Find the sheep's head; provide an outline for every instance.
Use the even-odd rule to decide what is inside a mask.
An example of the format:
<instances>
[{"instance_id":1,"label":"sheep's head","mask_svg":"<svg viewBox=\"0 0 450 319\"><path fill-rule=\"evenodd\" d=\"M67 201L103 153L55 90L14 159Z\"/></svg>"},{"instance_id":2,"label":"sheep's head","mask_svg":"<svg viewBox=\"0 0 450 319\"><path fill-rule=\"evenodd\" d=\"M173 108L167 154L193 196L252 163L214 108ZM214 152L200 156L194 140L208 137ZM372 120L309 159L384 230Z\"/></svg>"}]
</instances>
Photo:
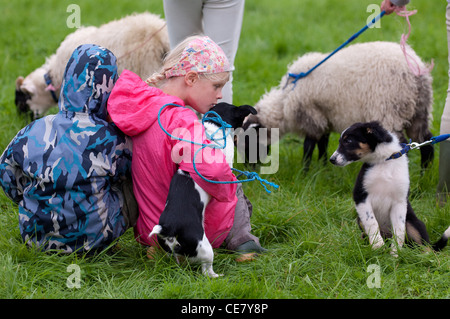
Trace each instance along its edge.
<instances>
[{"instance_id":1,"label":"sheep's head","mask_svg":"<svg viewBox=\"0 0 450 319\"><path fill-rule=\"evenodd\" d=\"M241 131L237 135L237 148L239 152L244 158L246 163L252 166L258 163L264 162L265 159L270 152L271 136L270 130L261 124L257 115L250 114L245 120Z\"/></svg>"},{"instance_id":2,"label":"sheep's head","mask_svg":"<svg viewBox=\"0 0 450 319\"><path fill-rule=\"evenodd\" d=\"M244 131L242 134L238 134L238 152L245 158L245 162L251 164L264 163L269 154L271 144L277 142L279 136L283 133L284 123L284 100L286 96L286 92L280 87L273 87L270 91L265 93L256 104L257 115L250 115L245 119L243 127ZM272 134L272 129L277 129L276 135ZM274 135L276 140L272 139Z\"/></svg>"},{"instance_id":3,"label":"sheep's head","mask_svg":"<svg viewBox=\"0 0 450 319\"><path fill-rule=\"evenodd\" d=\"M51 107L55 105L55 103L50 92L46 91L46 86L44 78L46 72L43 68L38 68L24 79L21 75L16 79L15 96L15 102L18 113L23 114L30 113L31 119L36 119L40 117Z\"/></svg>"}]
</instances>

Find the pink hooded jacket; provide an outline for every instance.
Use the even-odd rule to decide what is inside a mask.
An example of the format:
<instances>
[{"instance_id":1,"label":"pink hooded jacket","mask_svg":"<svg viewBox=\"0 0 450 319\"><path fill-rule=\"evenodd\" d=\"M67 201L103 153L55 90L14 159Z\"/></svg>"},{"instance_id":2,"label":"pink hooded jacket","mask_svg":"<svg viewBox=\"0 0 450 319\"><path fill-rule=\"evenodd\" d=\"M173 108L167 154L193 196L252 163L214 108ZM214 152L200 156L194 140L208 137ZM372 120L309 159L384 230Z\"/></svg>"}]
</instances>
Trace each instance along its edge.
<instances>
[{"instance_id":1,"label":"pink hooded jacket","mask_svg":"<svg viewBox=\"0 0 450 319\"><path fill-rule=\"evenodd\" d=\"M197 175L193 167L193 159L195 151L200 147L187 142L183 142L172 138L163 132L158 123L158 113L163 105L173 103L184 106L184 102L177 97L168 95L157 88L148 86L139 76L128 70L124 70L115 85L108 100L108 111L115 124L126 134L132 137L133 145L132 165L133 187L135 196L139 206L139 215L135 229L135 236L138 242L147 245L156 245L156 236L148 239L148 235L159 221L159 217L164 209L171 179L178 168L189 172L196 183L212 196L205 212L205 233L214 248L219 247L227 236L233 224L235 207L237 202L236 191L236 184L219 184L207 182ZM193 111L185 107L167 106L161 113L160 119L163 127L171 134L186 139L205 144L212 143L206 138L204 129ZM218 181L237 181L220 150L205 148L197 155L195 163L198 171L207 179Z\"/></svg>"}]
</instances>

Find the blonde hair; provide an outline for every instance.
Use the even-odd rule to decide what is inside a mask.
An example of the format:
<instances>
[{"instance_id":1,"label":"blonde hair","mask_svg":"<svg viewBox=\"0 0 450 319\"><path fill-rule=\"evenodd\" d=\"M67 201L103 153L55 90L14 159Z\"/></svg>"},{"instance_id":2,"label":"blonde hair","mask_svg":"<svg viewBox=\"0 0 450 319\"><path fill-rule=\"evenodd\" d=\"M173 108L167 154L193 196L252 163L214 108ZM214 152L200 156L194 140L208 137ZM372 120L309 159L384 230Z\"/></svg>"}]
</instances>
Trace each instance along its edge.
<instances>
[{"instance_id":1,"label":"blonde hair","mask_svg":"<svg viewBox=\"0 0 450 319\"><path fill-rule=\"evenodd\" d=\"M192 36L187 38L180 43L172 50L166 56L163 61L163 67L157 72L153 74L144 81L151 86L162 87L167 83L166 72L173 68L177 64L181 58L183 52L190 42L203 36L198 35L196 36ZM219 73L198 73L200 77L203 77L211 81L228 81L229 77L229 72L223 72Z\"/></svg>"}]
</instances>

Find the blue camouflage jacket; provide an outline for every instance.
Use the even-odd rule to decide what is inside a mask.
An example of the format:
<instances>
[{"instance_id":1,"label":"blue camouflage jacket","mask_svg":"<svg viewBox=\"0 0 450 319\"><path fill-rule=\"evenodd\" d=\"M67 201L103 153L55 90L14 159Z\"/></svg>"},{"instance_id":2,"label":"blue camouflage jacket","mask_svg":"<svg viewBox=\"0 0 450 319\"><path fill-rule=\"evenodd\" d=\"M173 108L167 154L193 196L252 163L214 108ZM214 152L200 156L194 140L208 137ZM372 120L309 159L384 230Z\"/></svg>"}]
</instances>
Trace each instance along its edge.
<instances>
[{"instance_id":1,"label":"blue camouflage jacket","mask_svg":"<svg viewBox=\"0 0 450 319\"><path fill-rule=\"evenodd\" d=\"M6 149L0 159L0 182L7 196L19 205L19 221L20 231L24 241L30 245L35 245L46 250L54 249L70 253L76 251L80 252L103 249L127 229L121 211L123 196L119 186L120 182L131 174L131 146L122 132L112 123L107 122L107 100L117 78L116 58L109 50L93 45L82 45L74 51L66 66L59 103L59 113L34 121L19 132Z\"/></svg>"}]
</instances>

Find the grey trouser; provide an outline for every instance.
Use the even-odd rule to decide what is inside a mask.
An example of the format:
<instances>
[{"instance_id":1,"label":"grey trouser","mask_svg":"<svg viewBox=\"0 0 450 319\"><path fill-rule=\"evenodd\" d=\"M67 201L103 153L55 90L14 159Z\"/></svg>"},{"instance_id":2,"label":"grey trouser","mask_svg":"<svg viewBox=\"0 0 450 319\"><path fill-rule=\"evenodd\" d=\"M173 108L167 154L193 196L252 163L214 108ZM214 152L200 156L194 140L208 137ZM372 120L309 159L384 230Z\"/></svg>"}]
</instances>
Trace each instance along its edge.
<instances>
[{"instance_id":1,"label":"grey trouser","mask_svg":"<svg viewBox=\"0 0 450 319\"><path fill-rule=\"evenodd\" d=\"M138 217L139 211L138 205L134 195L133 188L133 183L131 178L124 180L121 184L121 189L123 196L123 202L122 213L126 222L127 228L136 226L135 225Z\"/></svg>"},{"instance_id":2,"label":"grey trouser","mask_svg":"<svg viewBox=\"0 0 450 319\"><path fill-rule=\"evenodd\" d=\"M251 229L250 218L252 214L252 204L244 194L241 184L237 184L236 197L237 195L238 200L235 211L235 215L233 225L231 230L224 242L227 249L230 250L234 250L240 245L246 242L251 240L255 241L259 246L260 244L258 238L250 233Z\"/></svg>"}]
</instances>

